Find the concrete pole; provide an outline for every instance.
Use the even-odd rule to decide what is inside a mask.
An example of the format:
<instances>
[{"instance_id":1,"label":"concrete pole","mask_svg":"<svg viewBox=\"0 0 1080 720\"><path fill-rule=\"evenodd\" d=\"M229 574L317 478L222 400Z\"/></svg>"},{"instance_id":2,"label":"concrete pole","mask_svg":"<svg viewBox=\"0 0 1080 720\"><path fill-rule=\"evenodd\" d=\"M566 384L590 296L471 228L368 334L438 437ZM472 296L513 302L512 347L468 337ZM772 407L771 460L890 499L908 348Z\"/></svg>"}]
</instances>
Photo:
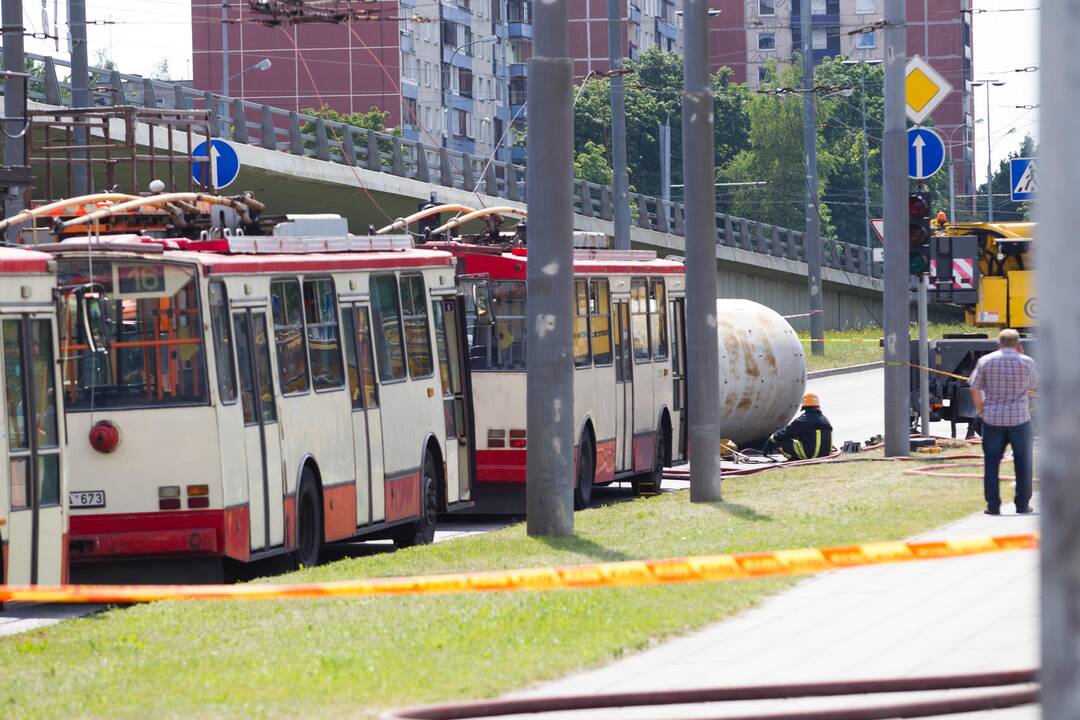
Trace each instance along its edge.
<instances>
[{"instance_id":1,"label":"concrete pole","mask_svg":"<svg viewBox=\"0 0 1080 720\"><path fill-rule=\"evenodd\" d=\"M887 456L908 456L910 452L910 372L902 363L910 362L908 263L908 193L905 96L906 32L906 13L905 0L885 0L884 65L883 195L885 244L884 283L884 400L885 452Z\"/></svg>"},{"instance_id":2,"label":"concrete pole","mask_svg":"<svg viewBox=\"0 0 1080 720\"><path fill-rule=\"evenodd\" d=\"M929 364L928 329L928 293L929 277L928 273L923 273L919 278L917 297L919 344L918 348L920 369L919 374L920 424L922 438L930 438L929 379L929 373L927 369Z\"/></svg>"},{"instance_id":3,"label":"concrete pole","mask_svg":"<svg viewBox=\"0 0 1080 720\"><path fill-rule=\"evenodd\" d=\"M664 124L659 126L660 154L661 189L662 199L666 202L671 202L671 127L668 121Z\"/></svg>"},{"instance_id":4,"label":"concrete pole","mask_svg":"<svg viewBox=\"0 0 1080 720\"><path fill-rule=\"evenodd\" d=\"M7 121L5 129L8 135L4 143L4 164L16 166L26 164L24 140L21 134L26 119L20 117L26 104L24 79L20 78L5 80L4 91L4 101L5 115L12 119ZM3 0L0 6L3 28L3 47L4 69L10 72L25 73L25 63L23 29L23 13L22 0ZM12 187L6 189L5 204L5 217L9 217L25 209L23 194L24 188Z\"/></svg>"},{"instance_id":5,"label":"concrete pole","mask_svg":"<svg viewBox=\"0 0 1080 720\"><path fill-rule=\"evenodd\" d=\"M866 101L866 61L860 61L861 103L862 133L863 138L864 202L864 220L865 244L868 252L871 247L871 235L872 231L871 224L869 187L868 148Z\"/></svg>"},{"instance_id":6,"label":"concrete pole","mask_svg":"<svg viewBox=\"0 0 1080 720\"><path fill-rule=\"evenodd\" d=\"M229 0L221 0L221 13L222 25L221 29L222 39L222 98L228 98L230 93L229 84L229 25L228 8ZM220 125L220 134L224 137L229 126L229 108L227 100L223 99L221 105L221 111L219 115Z\"/></svg>"},{"instance_id":7,"label":"concrete pole","mask_svg":"<svg viewBox=\"0 0 1080 720\"><path fill-rule=\"evenodd\" d=\"M814 63L812 43L812 8L809 0L803 0L800 7L800 18L802 54L802 86L804 127L805 209L804 253L807 266L811 339L810 349L813 355L824 355L824 321L821 276L821 248L816 141L817 137L814 86Z\"/></svg>"},{"instance_id":8,"label":"concrete pole","mask_svg":"<svg viewBox=\"0 0 1080 720\"><path fill-rule=\"evenodd\" d=\"M1069 720L1080 717L1080 532L1080 485L1076 481L1076 441L1080 434L1080 363L1080 335L1076 331L1080 310L1080 293L1075 292L1080 270L1080 258L1075 245L1076 188L1080 186L1080 139L1076 135L1075 119L1080 111L1080 83L1073 51L1080 24L1080 1L1061 0L1043 5L1040 21L1041 75L1041 193L1037 207L1038 287L1043 315L1040 319L1038 357L1042 372L1039 432L1043 448L1040 455L1041 571L1041 690L1042 717L1048 720Z\"/></svg>"},{"instance_id":9,"label":"concrete pole","mask_svg":"<svg viewBox=\"0 0 1080 720\"><path fill-rule=\"evenodd\" d=\"M527 171L530 212L527 321L527 429L530 447L527 456L527 531L530 536L565 536L573 534L573 486L575 471L573 413L572 307L573 285L573 65L569 55L569 29L568 0L548 0L534 4L534 53L529 62L528 105L531 111L528 126L529 161Z\"/></svg>"},{"instance_id":10,"label":"concrete pole","mask_svg":"<svg viewBox=\"0 0 1080 720\"><path fill-rule=\"evenodd\" d=\"M85 0L68 0L68 19L71 42L71 79L72 103L74 107L87 108L93 106L89 82L87 29ZM91 188L90 165L76 162L73 167L72 180L73 195L81 195L89 193ZM75 145L88 145L87 128L76 128L74 132ZM88 157L85 152L76 152L75 159ZM136 192L137 188L131 188L130 192Z\"/></svg>"},{"instance_id":11,"label":"concrete pole","mask_svg":"<svg viewBox=\"0 0 1080 720\"><path fill-rule=\"evenodd\" d=\"M721 495L719 356L716 314L717 286L714 132L713 97L709 82L708 0L684 0L684 89L682 110L687 303L687 355L695 361L688 364L688 392L693 401L689 407L689 443L692 455L690 478L692 502L720 501Z\"/></svg>"},{"instance_id":12,"label":"concrete pole","mask_svg":"<svg viewBox=\"0 0 1080 720\"><path fill-rule=\"evenodd\" d=\"M953 223L957 222L955 202L955 170L953 156L953 150L950 143L948 154L949 162L949 222Z\"/></svg>"},{"instance_id":13,"label":"concrete pole","mask_svg":"<svg viewBox=\"0 0 1080 720\"><path fill-rule=\"evenodd\" d=\"M615 249L630 250L630 212L628 190L626 135L625 86L624 77L616 72L623 67L622 31L624 10L627 5L626 0L607 0L608 18L609 69L614 73L610 76L613 172L614 216Z\"/></svg>"},{"instance_id":14,"label":"concrete pole","mask_svg":"<svg viewBox=\"0 0 1080 720\"><path fill-rule=\"evenodd\" d=\"M992 180L993 178L992 169L992 143L990 113L990 90L991 84L988 80L985 84L986 102L987 150L988 155L987 162L987 191L988 213L988 222L994 222L993 196Z\"/></svg>"}]
</instances>

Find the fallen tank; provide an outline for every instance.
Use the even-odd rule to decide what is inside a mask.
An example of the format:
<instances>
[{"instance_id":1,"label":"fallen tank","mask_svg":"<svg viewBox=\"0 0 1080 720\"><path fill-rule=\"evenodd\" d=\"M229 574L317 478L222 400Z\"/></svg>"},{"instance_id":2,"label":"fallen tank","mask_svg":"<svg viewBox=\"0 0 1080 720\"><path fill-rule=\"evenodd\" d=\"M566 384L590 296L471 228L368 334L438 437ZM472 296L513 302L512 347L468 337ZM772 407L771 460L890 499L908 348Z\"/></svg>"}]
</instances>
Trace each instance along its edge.
<instances>
[{"instance_id":1,"label":"fallen tank","mask_svg":"<svg viewBox=\"0 0 1080 720\"><path fill-rule=\"evenodd\" d=\"M770 308L748 300L736 299L717 299L721 415L721 436L732 440L740 446L752 446L789 422L799 409L806 384L806 362L802 344L787 320Z\"/></svg>"}]
</instances>

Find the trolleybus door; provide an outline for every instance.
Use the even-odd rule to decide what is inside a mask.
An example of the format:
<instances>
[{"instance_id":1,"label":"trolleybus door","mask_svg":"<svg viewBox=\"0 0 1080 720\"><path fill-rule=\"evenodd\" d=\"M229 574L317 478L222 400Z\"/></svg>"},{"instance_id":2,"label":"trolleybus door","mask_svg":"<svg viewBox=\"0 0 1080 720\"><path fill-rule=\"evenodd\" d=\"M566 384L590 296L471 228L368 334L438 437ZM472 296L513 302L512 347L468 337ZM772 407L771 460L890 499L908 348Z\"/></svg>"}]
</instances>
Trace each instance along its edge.
<instances>
[{"instance_id":1,"label":"trolleybus door","mask_svg":"<svg viewBox=\"0 0 1080 720\"><path fill-rule=\"evenodd\" d=\"M671 304L672 312L672 346L673 402L675 417L674 424L677 435L672 445L677 456L674 460L685 460L687 456L687 406L685 312L685 299L681 297L673 300Z\"/></svg>"},{"instance_id":2,"label":"trolleybus door","mask_svg":"<svg viewBox=\"0 0 1080 720\"><path fill-rule=\"evenodd\" d=\"M446 429L444 455L446 459L447 502L449 506L471 500L472 479L474 475L474 448L473 417L467 365L465 325L465 296L447 296L433 299L433 308L443 394L444 417Z\"/></svg>"},{"instance_id":3,"label":"trolleybus door","mask_svg":"<svg viewBox=\"0 0 1080 720\"><path fill-rule=\"evenodd\" d=\"M369 309L367 305L346 305L342 307L343 330L353 410L352 423L357 500L357 527L385 519L383 448L379 389L375 373Z\"/></svg>"},{"instance_id":4,"label":"trolleybus door","mask_svg":"<svg viewBox=\"0 0 1080 720\"><path fill-rule=\"evenodd\" d=\"M615 375L616 389L615 418L616 440L616 473L633 470L634 387L633 380L633 350L631 340L629 302L623 299L613 301L615 324L614 330L615 340Z\"/></svg>"},{"instance_id":5,"label":"trolleybus door","mask_svg":"<svg viewBox=\"0 0 1080 720\"><path fill-rule=\"evenodd\" d=\"M9 504L6 579L9 584L59 584L63 579L64 507L61 492L61 463L57 407L53 327L49 318L22 315L2 318L2 327L5 419L7 427L8 483L7 499Z\"/></svg>"},{"instance_id":6,"label":"trolleybus door","mask_svg":"<svg viewBox=\"0 0 1080 720\"><path fill-rule=\"evenodd\" d=\"M273 387L266 313L262 310L245 309L234 313L234 330L245 427L244 440L248 482L250 537L251 549L258 550L284 544L284 524L281 446Z\"/></svg>"}]
</instances>

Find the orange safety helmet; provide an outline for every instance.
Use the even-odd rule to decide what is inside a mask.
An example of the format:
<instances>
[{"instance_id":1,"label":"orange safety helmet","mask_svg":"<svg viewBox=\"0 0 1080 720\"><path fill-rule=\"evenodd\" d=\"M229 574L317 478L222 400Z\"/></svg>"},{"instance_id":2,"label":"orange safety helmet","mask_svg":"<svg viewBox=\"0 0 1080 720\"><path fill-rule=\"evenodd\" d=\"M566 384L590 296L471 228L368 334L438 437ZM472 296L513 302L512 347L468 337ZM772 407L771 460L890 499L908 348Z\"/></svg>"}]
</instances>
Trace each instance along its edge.
<instances>
[{"instance_id":1,"label":"orange safety helmet","mask_svg":"<svg viewBox=\"0 0 1080 720\"><path fill-rule=\"evenodd\" d=\"M806 393L802 399L802 407L806 408L811 407L816 408L820 408L820 401L818 395L814 393Z\"/></svg>"}]
</instances>

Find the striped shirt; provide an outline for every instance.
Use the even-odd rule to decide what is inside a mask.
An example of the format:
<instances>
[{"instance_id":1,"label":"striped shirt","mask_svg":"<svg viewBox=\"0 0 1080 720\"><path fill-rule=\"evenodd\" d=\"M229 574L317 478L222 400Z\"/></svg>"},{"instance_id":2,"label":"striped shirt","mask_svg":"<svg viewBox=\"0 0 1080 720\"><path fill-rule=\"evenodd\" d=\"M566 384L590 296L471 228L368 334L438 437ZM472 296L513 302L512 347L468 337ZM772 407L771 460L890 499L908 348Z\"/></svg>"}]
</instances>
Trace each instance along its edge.
<instances>
[{"instance_id":1,"label":"striped shirt","mask_svg":"<svg viewBox=\"0 0 1080 720\"><path fill-rule=\"evenodd\" d=\"M984 397L983 420L990 425L1004 427L1020 425L1031 420L1028 390L1036 390L1038 386L1038 371L1034 360L1012 348L1002 348L980 358L968 381L970 387L981 391Z\"/></svg>"}]
</instances>

